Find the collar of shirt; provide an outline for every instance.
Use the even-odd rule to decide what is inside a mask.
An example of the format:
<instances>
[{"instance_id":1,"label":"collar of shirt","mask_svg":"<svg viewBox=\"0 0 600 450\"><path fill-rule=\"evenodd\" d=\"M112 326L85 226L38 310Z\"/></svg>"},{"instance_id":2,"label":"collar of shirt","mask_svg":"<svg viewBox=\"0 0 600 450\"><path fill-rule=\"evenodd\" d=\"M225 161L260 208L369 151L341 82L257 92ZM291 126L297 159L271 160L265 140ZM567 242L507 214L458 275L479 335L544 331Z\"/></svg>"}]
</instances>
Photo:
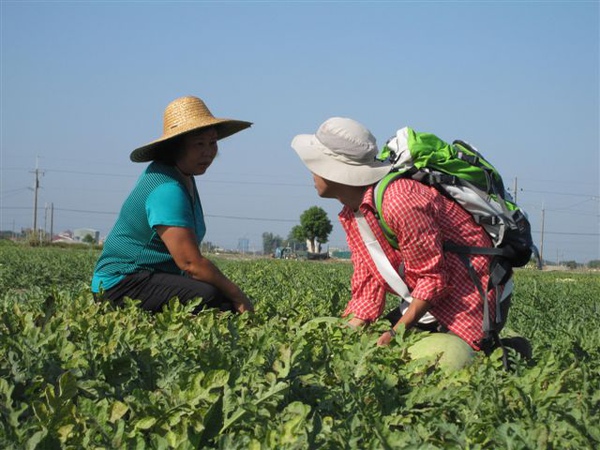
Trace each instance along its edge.
<instances>
[{"instance_id":1,"label":"collar of shirt","mask_svg":"<svg viewBox=\"0 0 600 450\"><path fill-rule=\"evenodd\" d=\"M373 192L374 192L374 185L367 188L363 196L362 202L359 207L360 211L364 214L368 211L376 215L376 210ZM349 206L344 206L340 212L338 216L341 218L350 219L354 217L354 212Z\"/></svg>"}]
</instances>

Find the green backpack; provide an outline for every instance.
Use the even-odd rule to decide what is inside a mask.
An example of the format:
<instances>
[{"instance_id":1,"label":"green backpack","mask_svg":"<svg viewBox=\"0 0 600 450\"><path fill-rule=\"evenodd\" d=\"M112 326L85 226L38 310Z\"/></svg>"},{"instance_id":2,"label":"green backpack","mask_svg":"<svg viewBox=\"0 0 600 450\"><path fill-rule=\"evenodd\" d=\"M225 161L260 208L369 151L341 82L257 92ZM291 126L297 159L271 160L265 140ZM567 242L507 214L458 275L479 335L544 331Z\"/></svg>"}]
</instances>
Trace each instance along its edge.
<instances>
[{"instance_id":1,"label":"green backpack","mask_svg":"<svg viewBox=\"0 0 600 450\"><path fill-rule=\"evenodd\" d=\"M512 268L526 265L535 253L540 267L539 255L532 239L530 225L526 212L519 207L505 189L502 178L496 169L474 147L463 141L455 140L451 145L431 133L421 133L407 127L397 130L396 135L388 141L379 154L378 159L389 160L392 164L393 170L376 185L374 191L374 200L380 225L388 241L394 248L398 248L397 237L383 218L382 207L383 198L387 187L398 178L410 178L434 187L444 195L456 201L486 230L493 243L493 247L468 247L449 242L444 243L444 250L457 254L469 270L469 274L484 300L487 309L487 292L481 284L470 262L469 255L480 254L494 256L490 265L490 278L488 290L507 283L513 272ZM492 347L498 339L499 324L484 323L484 331ZM497 313L497 322L501 319Z\"/></svg>"},{"instance_id":2,"label":"green backpack","mask_svg":"<svg viewBox=\"0 0 600 450\"><path fill-rule=\"evenodd\" d=\"M531 228L525 211L516 204L505 188L502 178L498 172L475 148L463 141L456 140L451 145L430 133L419 133L407 127L399 130L394 138L390 139L383 148L378 158L383 160L390 159L394 169L375 186L375 204L379 214L381 226L390 244L397 248L397 242L394 233L383 219L381 208L384 193L389 184L401 177L413 179L435 187L444 195L453 199L472 215L476 222L482 225L493 241L494 248L459 248L450 243L446 244L449 250L469 254L483 254L497 256L504 259L513 267L521 267L529 262L533 253L537 253L531 235Z\"/></svg>"}]
</instances>

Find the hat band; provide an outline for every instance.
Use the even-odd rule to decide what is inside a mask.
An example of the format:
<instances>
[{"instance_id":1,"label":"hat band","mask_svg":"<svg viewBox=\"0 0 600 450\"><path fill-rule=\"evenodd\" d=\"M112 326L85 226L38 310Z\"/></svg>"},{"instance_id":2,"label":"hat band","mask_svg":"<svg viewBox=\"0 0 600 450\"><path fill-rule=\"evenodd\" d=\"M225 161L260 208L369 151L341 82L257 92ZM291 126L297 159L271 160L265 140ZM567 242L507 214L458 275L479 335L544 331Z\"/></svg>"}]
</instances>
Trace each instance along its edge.
<instances>
[{"instance_id":1,"label":"hat band","mask_svg":"<svg viewBox=\"0 0 600 450\"><path fill-rule=\"evenodd\" d=\"M345 155L333 152L327 147L323 145L323 154L327 156L345 164L358 166L371 163L375 160L374 156L371 152L367 155L359 160L354 159L350 158Z\"/></svg>"}]
</instances>

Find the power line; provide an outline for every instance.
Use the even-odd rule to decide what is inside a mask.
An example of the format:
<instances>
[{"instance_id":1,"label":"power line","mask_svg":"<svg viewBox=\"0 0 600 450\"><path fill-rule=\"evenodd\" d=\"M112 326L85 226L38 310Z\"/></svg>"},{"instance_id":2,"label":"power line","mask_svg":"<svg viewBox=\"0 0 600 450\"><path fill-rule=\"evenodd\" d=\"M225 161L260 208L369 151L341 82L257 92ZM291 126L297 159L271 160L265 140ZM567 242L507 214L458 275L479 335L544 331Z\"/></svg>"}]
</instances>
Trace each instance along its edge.
<instances>
[{"instance_id":1,"label":"power line","mask_svg":"<svg viewBox=\"0 0 600 450\"><path fill-rule=\"evenodd\" d=\"M291 183L281 182L247 181L235 180L231 181L227 180L216 180L202 179L197 182L201 184L207 183L228 184L256 185L277 186L306 187L310 187L311 183ZM45 172L69 173L72 174L94 176L107 176L137 179L139 174L132 175L111 173L93 172L58 169L45 169ZM248 174L240 174L244 176Z\"/></svg>"},{"instance_id":2,"label":"power line","mask_svg":"<svg viewBox=\"0 0 600 450\"><path fill-rule=\"evenodd\" d=\"M199 183L212 183L235 184L256 185L279 186L283 186L306 187L311 185L308 183L302 183L269 182L257 181L258 182L234 180L236 181L218 180L212 180L202 179ZM139 174L120 174L101 172L95 172L60 169L50 169L46 168L45 171L48 172L67 173L80 175L103 176L130 178L138 178ZM581 197L591 197L598 200L600 197L589 194L570 193L547 191L542 191L519 188L518 192L529 193L570 196ZM565 183L565 180L528 180L531 181L541 181L555 184L560 183ZM571 181L566 184L593 184L595 183L573 182ZM3 168L3 170L27 170L20 168ZM239 173L240 176L249 175L246 173ZM514 190L508 187L508 189L511 193Z\"/></svg>"},{"instance_id":3,"label":"power line","mask_svg":"<svg viewBox=\"0 0 600 450\"><path fill-rule=\"evenodd\" d=\"M239 180L233 181L209 180L203 180L199 183L210 183L229 184L229 185L233 184L256 185L279 186L307 187L310 187L311 185L307 183L302 184L296 183L286 183L264 182L237 181Z\"/></svg>"},{"instance_id":4,"label":"power line","mask_svg":"<svg viewBox=\"0 0 600 450\"><path fill-rule=\"evenodd\" d=\"M248 220L255 221L274 222L297 223L299 219L268 218L255 217L212 214L205 214L206 217L235 220ZM117 216L119 212L111 211L104 211L88 210L65 208L58 208L54 207L54 211L58 211L80 213L90 214L111 215ZM544 231L544 234L574 236L585 236L596 237L600 236L600 233L560 232ZM18 207L2 206L0 209L17 210L29 210L29 207ZM532 230L532 233L540 233L540 231Z\"/></svg>"},{"instance_id":5,"label":"power line","mask_svg":"<svg viewBox=\"0 0 600 450\"><path fill-rule=\"evenodd\" d=\"M281 222L298 223L299 221L298 219L294 220L290 219L272 219L258 218L246 217L232 216L216 215L206 214L205 217L224 218L226 219L241 220L266 221L271 222Z\"/></svg>"},{"instance_id":6,"label":"power line","mask_svg":"<svg viewBox=\"0 0 600 450\"><path fill-rule=\"evenodd\" d=\"M520 177L521 182L524 179L527 181L532 182L553 183L551 184L557 185L565 183L565 179L557 180L541 179L522 178ZM593 181L568 181L568 184L574 184L593 185L597 185L597 183Z\"/></svg>"},{"instance_id":7,"label":"power line","mask_svg":"<svg viewBox=\"0 0 600 450\"><path fill-rule=\"evenodd\" d=\"M599 215L598 214L594 212L574 211L569 210L562 208L564 209L546 209L546 211L550 211L554 214L568 214L572 216L581 216L592 217L596 217Z\"/></svg>"},{"instance_id":8,"label":"power line","mask_svg":"<svg viewBox=\"0 0 600 450\"><path fill-rule=\"evenodd\" d=\"M45 168L46 172L51 172L68 173L86 175L109 176L138 178L139 174L119 174L103 172L93 172L73 170ZM574 185L592 185L597 186L597 182L590 181L586 182L582 181L574 181L543 179L545 180L525 178L519 177L519 184L522 184L523 180L531 182L537 182L550 183L556 186L561 184ZM585 196L585 194L568 193L545 191L528 190L521 188L517 189L521 192L525 192L560 195ZM230 174L235 177L248 175L248 172L231 172ZM4 167L3 170L28 170L27 168L19 167ZM78 160L54 158L53 160L74 162ZM272 184L270 183L256 182L256 184ZM122 167L117 164L109 164L116 166ZM218 181L221 182L225 183L228 181ZM507 190L511 191L510 186Z\"/></svg>"},{"instance_id":9,"label":"power line","mask_svg":"<svg viewBox=\"0 0 600 450\"><path fill-rule=\"evenodd\" d=\"M116 177L137 178L138 175L117 174L113 173L108 173L88 172L78 171L59 169L46 169L47 172L68 173L82 175L108 176Z\"/></svg>"},{"instance_id":10,"label":"power line","mask_svg":"<svg viewBox=\"0 0 600 450\"><path fill-rule=\"evenodd\" d=\"M6 198L6 197L19 194L23 192L30 190L30 188L24 187L25 188L20 188L8 190L9 191L6 190L2 191L2 195L1 196L2 198Z\"/></svg>"},{"instance_id":11,"label":"power line","mask_svg":"<svg viewBox=\"0 0 600 450\"><path fill-rule=\"evenodd\" d=\"M600 233L586 233L566 232L555 232L543 231L544 234L560 235L577 236L587 236L596 237L600 236ZM532 231L532 233L541 233L541 231Z\"/></svg>"},{"instance_id":12,"label":"power line","mask_svg":"<svg viewBox=\"0 0 600 450\"><path fill-rule=\"evenodd\" d=\"M119 212L109 211L103 211L83 210L76 209L60 208L54 208L55 211L74 212L79 213L94 214L113 215L117 215L118 213Z\"/></svg>"},{"instance_id":13,"label":"power line","mask_svg":"<svg viewBox=\"0 0 600 450\"><path fill-rule=\"evenodd\" d=\"M562 192L542 191L520 189L521 192L534 193L540 194L561 195L565 196L586 197L590 197L591 200L596 200L600 199L600 197L589 194L585 194L567 193Z\"/></svg>"},{"instance_id":14,"label":"power line","mask_svg":"<svg viewBox=\"0 0 600 450\"><path fill-rule=\"evenodd\" d=\"M205 214L205 217L222 218L224 219L241 220L264 221L269 222L288 222L297 223L299 220L290 219L268 218L251 217L243 216L216 215L212 214ZM119 212L109 211L101 211L87 210L64 208L58 208L54 207L54 211L72 212L79 213L93 214L110 215L117 215ZM30 209L25 207L10 207L2 206L0 209Z\"/></svg>"}]
</instances>

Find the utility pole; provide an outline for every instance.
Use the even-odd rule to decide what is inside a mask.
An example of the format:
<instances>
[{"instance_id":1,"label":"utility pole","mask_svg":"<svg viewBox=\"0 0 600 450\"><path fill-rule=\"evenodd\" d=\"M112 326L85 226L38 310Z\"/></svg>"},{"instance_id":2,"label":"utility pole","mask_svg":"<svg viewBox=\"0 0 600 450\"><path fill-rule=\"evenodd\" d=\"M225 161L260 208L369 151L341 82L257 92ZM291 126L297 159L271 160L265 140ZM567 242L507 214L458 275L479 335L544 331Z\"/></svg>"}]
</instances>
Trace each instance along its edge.
<instances>
[{"instance_id":1,"label":"utility pole","mask_svg":"<svg viewBox=\"0 0 600 450\"><path fill-rule=\"evenodd\" d=\"M543 262L544 238L545 215L545 211L544 206L542 203L542 208L541 213L542 211L541 226L541 234L540 253L540 260Z\"/></svg>"},{"instance_id":2,"label":"utility pole","mask_svg":"<svg viewBox=\"0 0 600 450\"><path fill-rule=\"evenodd\" d=\"M43 230L44 240L46 240L47 228L48 219L49 207L48 203L46 201L44 208L44 225Z\"/></svg>"},{"instance_id":3,"label":"utility pole","mask_svg":"<svg viewBox=\"0 0 600 450\"><path fill-rule=\"evenodd\" d=\"M37 238L37 220L38 198L38 191L40 186L39 179L40 175L43 175L43 171L39 171L39 156L36 157L36 166L35 171L29 173L34 173L35 177L34 186L33 188L34 192L34 199L33 220L33 233Z\"/></svg>"},{"instance_id":4,"label":"utility pole","mask_svg":"<svg viewBox=\"0 0 600 450\"><path fill-rule=\"evenodd\" d=\"M53 236L53 224L54 208L53 203L51 203L50 210L50 242L52 242Z\"/></svg>"},{"instance_id":5,"label":"utility pole","mask_svg":"<svg viewBox=\"0 0 600 450\"><path fill-rule=\"evenodd\" d=\"M514 203L517 204L517 198L518 186L517 177L515 177L514 181L514 185L513 189L514 195L513 194L514 199Z\"/></svg>"}]
</instances>

